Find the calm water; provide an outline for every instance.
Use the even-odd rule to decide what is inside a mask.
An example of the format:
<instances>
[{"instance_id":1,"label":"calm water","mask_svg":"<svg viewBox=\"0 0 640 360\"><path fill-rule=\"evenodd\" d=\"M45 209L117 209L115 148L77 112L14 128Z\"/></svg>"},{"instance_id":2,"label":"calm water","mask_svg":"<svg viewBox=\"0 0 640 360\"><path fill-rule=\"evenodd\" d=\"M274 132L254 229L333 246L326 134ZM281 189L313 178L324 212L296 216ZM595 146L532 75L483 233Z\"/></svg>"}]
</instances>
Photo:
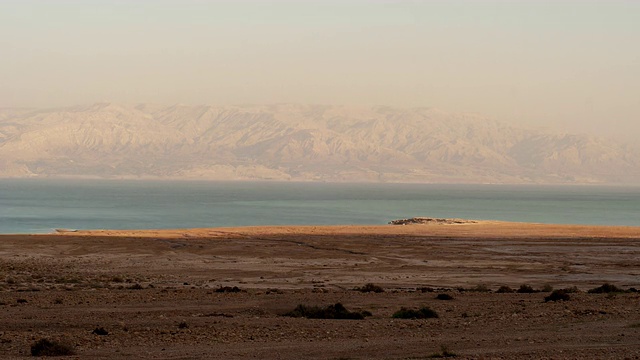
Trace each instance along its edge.
<instances>
[{"instance_id":1,"label":"calm water","mask_svg":"<svg viewBox=\"0 0 640 360\"><path fill-rule=\"evenodd\" d=\"M640 188L578 186L574 187L475 185L358 184L329 184L248 182L84 181L34 180L0 180L0 233L45 233L57 228L86 229L121 229L176 228L284 224L384 224L393 219L417 216L469 218L532 222L617 225L640 225Z\"/></svg>"}]
</instances>

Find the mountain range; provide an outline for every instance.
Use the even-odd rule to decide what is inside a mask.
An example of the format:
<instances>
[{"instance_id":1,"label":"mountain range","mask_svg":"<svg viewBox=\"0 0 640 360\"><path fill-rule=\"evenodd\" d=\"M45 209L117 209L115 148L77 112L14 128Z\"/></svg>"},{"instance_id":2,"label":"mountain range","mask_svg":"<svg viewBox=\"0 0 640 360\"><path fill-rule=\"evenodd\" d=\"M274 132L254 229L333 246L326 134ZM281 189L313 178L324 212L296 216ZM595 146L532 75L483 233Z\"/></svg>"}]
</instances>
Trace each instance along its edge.
<instances>
[{"instance_id":1,"label":"mountain range","mask_svg":"<svg viewBox=\"0 0 640 360\"><path fill-rule=\"evenodd\" d=\"M235 180L355 181L445 183L541 183L545 184L574 183L640 184L640 151L630 145L592 136L560 133L513 126L472 114L450 113L430 108L359 107L314 105L214 106L187 106L125 105L102 103L94 105L52 109L0 109L0 178L40 177Z\"/></svg>"}]
</instances>

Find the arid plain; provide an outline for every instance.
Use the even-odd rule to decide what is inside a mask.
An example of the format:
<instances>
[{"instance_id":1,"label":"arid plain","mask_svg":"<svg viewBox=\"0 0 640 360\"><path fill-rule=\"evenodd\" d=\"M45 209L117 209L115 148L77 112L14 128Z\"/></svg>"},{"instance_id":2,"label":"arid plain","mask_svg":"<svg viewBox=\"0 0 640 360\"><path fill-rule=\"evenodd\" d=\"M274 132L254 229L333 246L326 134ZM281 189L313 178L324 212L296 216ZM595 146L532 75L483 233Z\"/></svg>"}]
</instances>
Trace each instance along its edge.
<instances>
[{"instance_id":1,"label":"arid plain","mask_svg":"<svg viewBox=\"0 0 640 360\"><path fill-rule=\"evenodd\" d=\"M464 359L640 359L640 293L634 291L600 294L586 292L607 282L624 289L640 288L640 227L606 227L484 222L454 225L257 227L146 231L86 231L39 235L0 235L0 358L31 358L30 346L43 337L69 346L76 353L70 358L144 358L189 359L195 358L324 359L417 359L449 355ZM339 303L354 311L369 311L372 315L362 320L311 319L282 316L300 304L323 306ZM402 307L415 309L425 306L437 311L438 318L412 320L391 318ZM551 288L577 288L566 301L544 301ZM525 284L547 291L532 293L496 293L502 285L515 289ZM372 282L385 292L364 292L353 290ZM449 294L452 300L435 299L438 294ZM95 334L102 328L107 335Z\"/></svg>"}]
</instances>

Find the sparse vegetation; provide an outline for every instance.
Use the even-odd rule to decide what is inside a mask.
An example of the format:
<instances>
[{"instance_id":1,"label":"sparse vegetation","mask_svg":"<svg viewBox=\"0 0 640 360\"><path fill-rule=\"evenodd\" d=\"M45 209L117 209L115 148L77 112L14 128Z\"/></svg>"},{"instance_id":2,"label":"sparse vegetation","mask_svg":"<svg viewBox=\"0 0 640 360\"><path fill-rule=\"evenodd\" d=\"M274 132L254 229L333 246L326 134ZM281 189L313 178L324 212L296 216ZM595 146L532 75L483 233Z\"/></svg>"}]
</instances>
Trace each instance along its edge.
<instances>
[{"instance_id":1,"label":"sparse vegetation","mask_svg":"<svg viewBox=\"0 0 640 360\"><path fill-rule=\"evenodd\" d=\"M372 315L369 311L356 312L348 311L341 303L337 303L326 307L299 305L292 311L285 314L283 316L296 317L302 317L312 319L339 319L360 320Z\"/></svg>"},{"instance_id":2,"label":"sparse vegetation","mask_svg":"<svg viewBox=\"0 0 640 360\"><path fill-rule=\"evenodd\" d=\"M92 334L103 336L105 336L109 334L109 332L102 327L96 327L92 332Z\"/></svg>"},{"instance_id":3,"label":"sparse vegetation","mask_svg":"<svg viewBox=\"0 0 640 360\"><path fill-rule=\"evenodd\" d=\"M450 295L445 293L440 293L442 294L438 294L436 297L437 300L452 300L454 299L453 296Z\"/></svg>"},{"instance_id":4,"label":"sparse vegetation","mask_svg":"<svg viewBox=\"0 0 640 360\"><path fill-rule=\"evenodd\" d=\"M31 347L31 356L63 356L74 355L75 353L73 349L70 346L53 341L44 338L35 342Z\"/></svg>"},{"instance_id":5,"label":"sparse vegetation","mask_svg":"<svg viewBox=\"0 0 640 360\"><path fill-rule=\"evenodd\" d=\"M53 303L56 304L63 304L63 300L60 298L56 298Z\"/></svg>"},{"instance_id":6,"label":"sparse vegetation","mask_svg":"<svg viewBox=\"0 0 640 360\"><path fill-rule=\"evenodd\" d=\"M544 300L545 302L554 301L566 301L570 300L570 296L565 289L560 289L552 291L550 295L545 297Z\"/></svg>"},{"instance_id":7,"label":"sparse vegetation","mask_svg":"<svg viewBox=\"0 0 640 360\"><path fill-rule=\"evenodd\" d=\"M533 289L530 285L526 284L522 284L516 292L519 293L534 293L538 292L537 290Z\"/></svg>"},{"instance_id":8,"label":"sparse vegetation","mask_svg":"<svg viewBox=\"0 0 640 360\"><path fill-rule=\"evenodd\" d=\"M484 293L491 292L491 288L490 290L486 285L482 284L480 284L472 288L467 291L476 292L482 292Z\"/></svg>"},{"instance_id":9,"label":"sparse vegetation","mask_svg":"<svg viewBox=\"0 0 640 360\"><path fill-rule=\"evenodd\" d=\"M484 293L491 292L491 288L490 290L486 285L482 284L479 284L474 287L470 288L458 287L455 289L460 292L482 292Z\"/></svg>"},{"instance_id":10,"label":"sparse vegetation","mask_svg":"<svg viewBox=\"0 0 640 360\"><path fill-rule=\"evenodd\" d=\"M187 322L183 321L179 323L178 326L179 329L185 329L189 328L189 326Z\"/></svg>"},{"instance_id":11,"label":"sparse vegetation","mask_svg":"<svg viewBox=\"0 0 640 360\"><path fill-rule=\"evenodd\" d=\"M495 292L498 293L513 293L516 291L508 286L502 286Z\"/></svg>"},{"instance_id":12,"label":"sparse vegetation","mask_svg":"<svg viewBox=\"0 0 640 360\"><path fill-rule=\"evenodd\" d=\"M437 313L433 310L426 306L417 310L413 309L410 309L403 307L392 315L393 318L406 319L418 319L435 318L439 317Z\"/></svg>"},{"instance_id":13,"label":"sparse vegetation","mask_svg":"<svg viewBox=\"0 0 640 360\"><path fill-rule=\"evenodd\" d=\"M127 289L136 290L141 290L145 288L141 285L142 284L136 283L132 285L127 287Z\"/></svg>"},{"instance_id":14,"label":"sparse vegetation","mask_svg":"<svg viewBox=\"0 0 640 360\"><path fill-rule=\"evenodd\" d=\"M362 292L368 292L381 293L385 291L382 287L381 287L372 283L367 283L362 287L358 287L354 288L354 290Z\"/></svg>"},{"instance_id":15,"label":"sparse vegetation","mask_svg":"<svg viewBox=\"0 0 640 360\"><path fill-rule=\"evenodd\" d=\"M429 356L428 358L452 358L457 356L458 355L449 350L446 346L442 345L441 347L441 351L439 353L435 353Z\"/></svg>"},{"instance_id":16,"label":"sparse vegetation","mask_svg":"<svg viewBox=\"0 0 640 360\"><path fill-rule=\"evenodd\" d=\"M588 290L588 293L594 294L611 293L621 293L626 291L612 284L606 283L602 285L602 286Z\"/></svg>"},{"instance_id":17,"label":"sparse vegetation","mask_svg":"<svg viewBox=\"0 0 640 360\"><path fill-rule=\"evenodd\" d=\"M544 292L552 292L554 290L553 286L550 285L550 284L546 284L542 287L541 291Z\"/></svg>"},{"instance_id":18,"label":"sparse vegetation","mask_svg":"<svg viewBox=\"0 0 640 360\"><path fill-rule=\"evenodd\" d=\"M237 293L242 291L239 287L235 286L232 287L228 286L223 286L225 287L221 287L215 290L215 292L220 293Z\"/></svg>"}]
</instances>

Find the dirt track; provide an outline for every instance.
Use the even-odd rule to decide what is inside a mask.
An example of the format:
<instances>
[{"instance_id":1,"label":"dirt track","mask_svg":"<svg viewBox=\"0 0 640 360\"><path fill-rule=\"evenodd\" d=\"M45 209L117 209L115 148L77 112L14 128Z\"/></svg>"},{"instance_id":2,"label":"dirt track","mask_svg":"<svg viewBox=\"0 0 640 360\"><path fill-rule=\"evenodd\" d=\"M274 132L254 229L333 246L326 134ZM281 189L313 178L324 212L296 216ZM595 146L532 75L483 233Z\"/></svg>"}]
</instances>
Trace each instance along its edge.
<instances>
[{"instance_id":1,"label":"dirt track","mask_svg":"<svg viewBox=\"0 0 640 360\"><path fill-rule=\"evenodd\" d=\"M485 222L476 224L452 225L221 228L166 231L99 231L27 236L0 235L0 358L28 356L30 343L45 336L72 344L79 358L318 358L327 359L350 358L423 358L440 351L442 344L462 358L640 358L640 294L634 293L607 295L576 293L566 302L543 302L548 293L508 294L461 292L455 288L474 288L481 284L494 290L503 285L515 288L524 283L534 286L575 287L585 290L610 282L624 288L640 288L640 228L564 226ZM279 316L299 304L327 305L340 302L350 309L371 311L374 315L364 320L312 320ZM439 319L413 320L392 319L390 315L401 307L416 307L427 305L440 313ZM372 282L386 289L385 293L360 293L351 289ZM240 287L241 293L215 293L221 286ZM449 292L455 300L435 300L438 292ZM102 336L90 333L97 327L105 327L110 335ZM446 288L434 293L416 290L423 287Z\"/></svg>"}]
</instances>

